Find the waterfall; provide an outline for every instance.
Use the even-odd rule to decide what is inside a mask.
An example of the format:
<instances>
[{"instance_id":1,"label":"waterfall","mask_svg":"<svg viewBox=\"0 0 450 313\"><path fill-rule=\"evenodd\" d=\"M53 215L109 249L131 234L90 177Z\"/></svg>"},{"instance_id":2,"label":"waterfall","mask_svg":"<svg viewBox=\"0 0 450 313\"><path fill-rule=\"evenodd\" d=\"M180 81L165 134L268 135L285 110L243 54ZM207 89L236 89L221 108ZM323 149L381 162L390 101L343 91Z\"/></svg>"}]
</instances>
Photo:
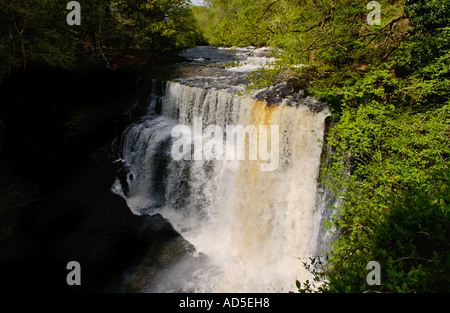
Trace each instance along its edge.
<instances>
[{"instance_id":1,"label":"waterfall","mask_svg":"<svg viewBox=\"0 0 450 313\"><path fill-rule=\"evenodd\" d=\"M194 270L191 281L183 283L177 291L211 292L286 292L295 290L295 281L310 279L309 274L303 267L304 259L318 253L322 243L321 221L323 217L324 203L319 200L318 177L321 157L325 118L330 114L327 108L318 112L301 103L294 106L283 103L269 106L266 102L247 96L240 96L223 89L203 88L176 82L167 82L160 114L149 113L138 122L128 127L122 136L120 155L125 174L119 177L113 187L114 191L124 197L133 213L138 215L159 213L171 223L177 232L195 247L197 255L207 255L208 265ZM204 159L176 160L171 156L171 148L175 140L171 134L173 127L180 124L190 127L194 131L194 119L202 117L202 131L209 125L216 125L224 130L230 125L278 126L279 137L277 170L263 172L260 165L268 163L262 158L250 160L251 147L247 147L246 158L242 160L226 158L208 160ZM237 149L246 149L251 137L246 138ZM189 144L194 145L204 139L193 136ZM223 140L224 151L228 149L229 141ZM272 144L268 144L269 150L275 148Z\"/></svg>"}]
</instances>

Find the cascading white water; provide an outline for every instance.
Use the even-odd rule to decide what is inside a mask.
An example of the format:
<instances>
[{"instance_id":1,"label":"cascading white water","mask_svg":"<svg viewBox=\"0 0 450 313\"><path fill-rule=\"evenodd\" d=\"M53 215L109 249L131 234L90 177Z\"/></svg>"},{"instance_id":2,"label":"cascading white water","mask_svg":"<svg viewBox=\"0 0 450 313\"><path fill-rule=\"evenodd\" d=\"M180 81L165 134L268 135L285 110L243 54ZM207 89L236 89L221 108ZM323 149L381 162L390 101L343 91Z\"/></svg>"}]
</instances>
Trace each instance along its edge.
<instances>
[{"instance_id":1,"label":"cascading white water","mask_svg":"<svg viewBox=\"0 0 450 313\"><path fill-rule=\"evenodd\" d=\"M247 96L236 96L225 90L208 89L190 86L180 83L168 82L163 100L161 115L149 115L141 122L128 128L122 138L122 158L128 172L126 182L117 180L114 190L125 198L131 210L136 214L160 214L170 221L174 228L201 253L209 257L210 266L198 269L193 275L193 279L181 287L182 291L209 292L287 292L295 289L295 281L308 279L309 275L302 265L303 259L317 251L316 239L319 215L315 214L316 208L317 182L321 157L325 118L330 114L327 108L317 113L300 103L296 106L282 104L269 107L264 101L257 101ZM192 126L195 117L202 117L203 127L214 124L224 128L228 125L279 125L279 165L276 171L260 171L261 160L208 160L176 161L170 156L170 148L173 142L171 131L176 124Z\"/></svg>"}]
</instances>

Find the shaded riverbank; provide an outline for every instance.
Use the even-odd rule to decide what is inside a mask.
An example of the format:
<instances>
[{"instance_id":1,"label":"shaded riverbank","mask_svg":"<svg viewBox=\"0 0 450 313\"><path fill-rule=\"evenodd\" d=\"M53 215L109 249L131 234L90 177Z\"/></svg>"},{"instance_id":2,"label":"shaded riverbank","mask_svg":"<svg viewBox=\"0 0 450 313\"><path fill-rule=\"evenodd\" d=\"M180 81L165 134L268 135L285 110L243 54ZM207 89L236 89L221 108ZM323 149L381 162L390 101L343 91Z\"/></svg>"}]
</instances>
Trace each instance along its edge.
<instances>
[{"instance_id":1,"label":"shaded riverbank","mask_svg":"<svg viewBox=\"0 0 450 313\"><path fill-rule=\"evenodd\" d=\"M158 216L142 218L132 215L124 200L110 192L117 168L113 163L111 144L116 136L146 107L151 79L166 75L163 69L181 59L168 56L141 63L123 64L114 70L94 66L78 71L68 71L55 68L38 68L12 76L0 85L1 93L0 119L2 123L0 154L0 225L2 229L2 237L0 241L0 276L2 280L2 289L7 292L26 290L29 283L36 283L40 286L37 292L86 291L120 291L123 272L137 257L145 253L155 240L170 240L178 236L168 224ZM80 262L82 269L82 287L70 287L66 285L67 263L73 260Z\"/></svg>"}]
</instances>

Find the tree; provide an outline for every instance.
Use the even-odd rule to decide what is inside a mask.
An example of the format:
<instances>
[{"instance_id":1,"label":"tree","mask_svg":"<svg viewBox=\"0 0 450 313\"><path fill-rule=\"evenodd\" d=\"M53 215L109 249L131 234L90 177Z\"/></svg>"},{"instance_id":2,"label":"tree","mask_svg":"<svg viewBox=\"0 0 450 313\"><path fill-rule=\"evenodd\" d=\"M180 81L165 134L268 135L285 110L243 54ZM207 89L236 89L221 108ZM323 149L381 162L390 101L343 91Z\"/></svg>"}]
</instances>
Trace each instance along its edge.
<instances>
[{"instance_id":1,"label":"tree","mask_svg":"<svg viewBox=\"0 0 450 313\"><path fill-rule=\"evenodd\" d=\"M26 0L20 0L18 1L3 1L0 5L1 26L0 35L1 36L0 47L2 58L0 62L3 77L19 67L26 71L29 64L38 63L47 63L51 65L62 65L69 66L75 62L76 46L73 35L67 27L61 22L65 20L64 7L59 1L43 0L34 1Z\"/></svg>"},{"instance_id":2,"label":"tree","mask_svg":"<svg viewBox=\"0 0 450 313\"><path fill-rule=\"evenodd\" d=\"M154 50L153 51L170 49L176 47L190 46L195 45L197 37L196 28L196 23L193 17L191 8L186 0L155 0L137 1L113 1L112 5L119 19L122 23L122 29L126 37L126 50L131 46Z\"/></svg>"},{"instance_id":3,"label":"tree","mask_svg":"<svg viewBox=\"0 0 450 313\"><path fill-rule=\"evenodd\" d=\"M81 26L69 26L66 22L67 11L65 2L54 0L21 0L17 1L7 0L0 3L0 24L1 78L5 77L14 71L20 69L25 71L31 65L41 64L69 68L79 66L81 60L91 59L99 60L109 67L108 54L123 53L129 53L131 48L135 53L147 55L165 50L180 48L195 45L200 38L196 30L196 23L193 17L192 11L186 0L136 0L132 1L80 0L82 19Z\"/></svg>"}]
</instances>

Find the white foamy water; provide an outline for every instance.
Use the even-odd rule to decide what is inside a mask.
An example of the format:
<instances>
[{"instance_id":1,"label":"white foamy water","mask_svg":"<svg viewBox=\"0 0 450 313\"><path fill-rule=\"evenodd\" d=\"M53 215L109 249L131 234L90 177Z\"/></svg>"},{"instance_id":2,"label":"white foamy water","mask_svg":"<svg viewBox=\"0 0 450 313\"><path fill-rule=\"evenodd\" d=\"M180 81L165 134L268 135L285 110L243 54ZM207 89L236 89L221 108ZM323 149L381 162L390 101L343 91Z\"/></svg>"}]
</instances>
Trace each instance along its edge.
<instances>
[{"instance_id":1,"label":"white foamy water","mask_svg":"<svg viewBox=\"0 0 450 313\"><path fill-rule=\"evenodd\" d=\"M164 95L161 115L149 116L140 123L129 127L123 135L121 156L128 170L126 192L118 180L113 189L125 198L134 214L152 214L161 213L185 239L194 245L197 252L208 256L209 265L195 270L192 280L184 283L182 290L200 292L286 292L295 290L295 280L303 281L310 278L302 263L313 251L317 253L317 237L320 217L317 207L317 182L321 157L325 118L330 115L328 109L316 113L301 103L296 106L280 105L268 107L264 101L257 101L249 97L233 95L226 90L206 89L169 81ZM195 117L202 117L205 126L214 124L224 128L228 125L279 125L279 166L276 171L266 172L260 170L261 160L248 160L176 161L170 157L171 129L176 124L192 125ZM175 272L187 268L181 262L166 279L172 279Z\"/></svg>"}]
</instances>

